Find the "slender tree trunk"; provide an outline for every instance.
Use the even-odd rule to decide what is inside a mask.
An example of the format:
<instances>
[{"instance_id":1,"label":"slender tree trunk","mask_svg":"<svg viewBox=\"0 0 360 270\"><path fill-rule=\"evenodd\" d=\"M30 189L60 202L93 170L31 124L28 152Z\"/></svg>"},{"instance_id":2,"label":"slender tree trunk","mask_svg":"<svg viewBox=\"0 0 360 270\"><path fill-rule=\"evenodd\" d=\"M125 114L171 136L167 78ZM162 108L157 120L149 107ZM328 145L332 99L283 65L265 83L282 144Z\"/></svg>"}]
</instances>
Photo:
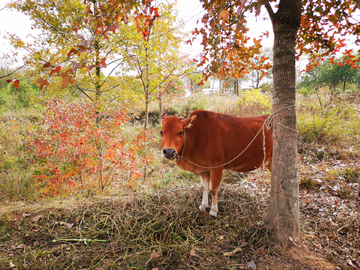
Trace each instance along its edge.
<instances>
[{"instance_id":1,"label":"slender tree trunk","mask_svg":"<svg viewBox=\"0 0 360 270\"><path fill-rule=\"evenodd\" d=\"M295 64L295 49L296 35L300 26L301 10L301 0L281 0L279 4L279 8L276 14L272 13L271 8L267 5L268 11L272 20L274 32L274 56L273 78L274 86L273 109L275 121L273 125L273 153L272 164L271 193L268 214L265 221L265 225L283 244L287 244L290 237L294 238L298 237L300 225L299 222L300 215L299 208L299 188L297 158L297 143L296 122L295 97L295 83L296 79Z\"/></svg>"},{"instance_id":2,"label":"slender tree trunk","mask_svg":"<svg viewBox=\"0 0 360 270\"><path fill-rule=\"evenodd\" d=\"M149 113L149 95L147 92L145 95L145 117L144 130L147 130L148 129Z\"/></svg>"},{"instance_id":3,"label":"slender tree trunk","mask_svg":"<svg viewBox=\"0 0 360 270\"><path fill-rule=\"evenodd\" d=\"M162 95L161 88L159 85L159 123L161 126L162 122L162 116L161 118L162 114Z\"/></svg>"}]
</instances>

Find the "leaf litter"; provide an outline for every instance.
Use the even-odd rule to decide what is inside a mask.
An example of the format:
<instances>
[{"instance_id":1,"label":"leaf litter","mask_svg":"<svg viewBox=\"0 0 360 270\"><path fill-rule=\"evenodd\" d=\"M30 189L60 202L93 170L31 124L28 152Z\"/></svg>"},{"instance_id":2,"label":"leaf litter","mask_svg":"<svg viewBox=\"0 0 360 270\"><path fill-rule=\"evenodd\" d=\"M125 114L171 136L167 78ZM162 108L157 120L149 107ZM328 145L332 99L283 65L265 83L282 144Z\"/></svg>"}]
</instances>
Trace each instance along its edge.
<instances>
[{"instance_id":1,"label":"leaf litter","mask_svg":"<svg viewBox=\"0 0 360 270\"><path fill-rule=\"evenodd\" d=\"M262 225L266 215L270 186L270 173L260 171L243 174L225 173L219 199L219 218L212 218L207 212L198 210L202 194L202 190L199 184L190 183L186 186L174 185L145 192L130 192L116 197L96 198L80 201L71 207L21 207L17 210L5 211L0 218L0 269L55 269L59 268L72 269L222 269L360 269L360 203L357 195L359 191L356 162L360 159L356 155L353 160L343 160L339 163L337 159L313 163L299 168L300 188L301 240L291 239L294 245L307 250L302 252L280 250ZM335 169L344 172L349 167L353 168L353 178L346 180L343 172L330 179L329 172ZM302 181L306 177L318 180L314 186Z\"/></svg>"}]
</instances>

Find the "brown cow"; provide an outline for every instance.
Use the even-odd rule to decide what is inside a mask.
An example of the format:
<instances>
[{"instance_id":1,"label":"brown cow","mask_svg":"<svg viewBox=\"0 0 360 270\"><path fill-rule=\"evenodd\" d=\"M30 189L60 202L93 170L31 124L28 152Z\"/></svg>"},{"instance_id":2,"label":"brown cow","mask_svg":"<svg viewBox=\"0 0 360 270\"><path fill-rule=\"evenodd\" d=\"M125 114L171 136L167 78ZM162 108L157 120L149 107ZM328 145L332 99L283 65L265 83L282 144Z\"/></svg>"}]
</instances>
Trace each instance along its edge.
<instances>
[{"instance_id":1,"label":"brown cow","mask_svg":"<svg viewBox=\"0 0 360 270\"><path fill-rule=\"evenodd\" d=\"M265 128L264 121L269 117L268 115L253 117L239 117L201 110L196 110L191 113L189 118L183 120L178 117L163 115L162 120L161 138L162 150L164 157L171 160L175 160L177 164L181 169L192 172L200 176L202 184L204 188L202 202L199 208L203 212L208 206L208 194L210 180L213 197L210 215L217 216L218 209L217 202L217 197L222 177L222 173L224 169L234 170L240 172L247 172L258 168L264 165L271 171L272 145L272 131ZM264 134L265 136L265 149L263 142Z\"/></svg>"}]
</instances>

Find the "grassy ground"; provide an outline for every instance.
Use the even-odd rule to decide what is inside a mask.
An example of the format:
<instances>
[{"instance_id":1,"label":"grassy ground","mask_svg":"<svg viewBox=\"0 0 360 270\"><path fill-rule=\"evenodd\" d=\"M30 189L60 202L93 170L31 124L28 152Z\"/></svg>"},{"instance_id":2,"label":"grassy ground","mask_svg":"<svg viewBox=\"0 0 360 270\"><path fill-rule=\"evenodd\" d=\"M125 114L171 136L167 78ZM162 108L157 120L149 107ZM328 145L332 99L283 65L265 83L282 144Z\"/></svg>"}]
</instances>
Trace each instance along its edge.
<instances>
[{"instance_id":1,"label":"grassy ground","mask_svg":"<svg viewBox=\"0 0 360 270\"><path fill-rule=\"evenodd\" d=\"M338 96L331 107L323 108L318 106L315 97L298 97L299 165L301 224L301 239L294 243L296 249L283 251L263 228L270 187L270 173L259 171L243 174L225 172L219 200L219 218L212 218L207 213L198 211L202 193L198 179L191 174L181 171L172 162L164 162L160 159L149 168L150 172L148 182L139 182L136 188L127 188L123 180L116 178L105 194L87 193L77 197L40 200L33 197L29 168L22 160L26 158L15 145L22 141L20 137L11 138L2 132L1 145L8 146L2 156L1 182L13 181L12 199L8 199L11 192L1 189L2 199L8 194L0 209L0 269L222 269L268 269L360 269L360 139L359 96ZM232 97L214 97L197 98L195 102L172 104L172 108L181 108L174 112L185 113L191 109L200 108L235 114L254 114L267 111L266 102L261 101L244 109L244 100L238 102ZM16 129L18 135L32 120L23 118L22 122L10 121L11 117L1 123L10 131ZM151 147L155 156L158 151L159 144L154 142ZM13 174L5 178L9 170Z\"/></svg>"}]
</instances>

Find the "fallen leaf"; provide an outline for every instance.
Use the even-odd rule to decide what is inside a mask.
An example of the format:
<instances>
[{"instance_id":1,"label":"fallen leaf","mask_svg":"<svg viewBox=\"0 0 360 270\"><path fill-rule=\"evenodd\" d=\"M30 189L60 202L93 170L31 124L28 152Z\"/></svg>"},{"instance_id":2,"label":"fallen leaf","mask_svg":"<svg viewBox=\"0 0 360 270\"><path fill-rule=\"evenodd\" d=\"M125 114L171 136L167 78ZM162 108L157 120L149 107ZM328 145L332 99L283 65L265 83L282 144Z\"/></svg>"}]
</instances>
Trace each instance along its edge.
<instances>
[{"instance_id":1,"label":"fallen leaf","mask_svg":"<svg viewBox=\"0 0 360 270\"><path fill-rule=\"evenodd\" d=\"M20 245L16 246L16 249L22 249L26 247L26 245L24 244L18 244Z\"/></svg>"},{"instance_id":2,"label":"fallen leaf","mask_svg":"<svg viewBox=\"0 0 360 270\"><path fill-rule=\"evenodd\" d=\"M158 254L155 250L153 250L150 256L150 258L157 258L161 256L162 255Z\"/></svg>"},{"instance_id":3,"label":"fallen leaf","mask_svg":"<svg viewBox=\"0 0 360 270\"><path fill-rule=\"evenodd\" d=\"M55 225L58 225L56 224L67 226L68 228L72 228L74 224L61 221L59 222L55 221Z\"/></svg>"},{"instance_id":4,"label":"fallen leaf","mask_svg":"<svg viewBox=\"0 0 360 270\"><path fill-rule=\"evenodd\" d=\"M255 270L256 268L256 264L252 261L251 260L248 264L248 268L249 266L250 268Z\"/></svg>"},{"instance_id":5,"label":"fallen leaf","mask_svg":"<svg viewBox=\"0 0 360 270\"><path fill-rule=\"evenodd\" d=\"M37 215L39 216L34 217L32 220L33 223L38 222L40 220L41 216L42 215Z\"/></svg>"},{"instance_id":6,"label":"fallen leaf","mask_svg":"<svg viewBox=\"0 0 360 270\"><path fill-rule=\"evenodd\" d=\"M193 248L190 252L190 256L193 256L199 258L201 257L197 254L196 253L194 249Z\"/></svg>"},{"instance_id":7,"label":"fallen leaf","mask_svg":"<svg viewBox=\"0 0 360 270\"><path fill-rule=\"evenodd\" d=\"M27 213L24 212L23 215L24 218L31 216L31 214Z\"/></svg>"},{"instance_id":8,"label":"fallen leaf","mask_svg":"<svg viewBox=\"0 0 360 270\"><path fill-rule=\"evenodd\" d=\"M10 261L9 264L10 268L13 268L17 266Z\"/></svg>"}]
</instances>

